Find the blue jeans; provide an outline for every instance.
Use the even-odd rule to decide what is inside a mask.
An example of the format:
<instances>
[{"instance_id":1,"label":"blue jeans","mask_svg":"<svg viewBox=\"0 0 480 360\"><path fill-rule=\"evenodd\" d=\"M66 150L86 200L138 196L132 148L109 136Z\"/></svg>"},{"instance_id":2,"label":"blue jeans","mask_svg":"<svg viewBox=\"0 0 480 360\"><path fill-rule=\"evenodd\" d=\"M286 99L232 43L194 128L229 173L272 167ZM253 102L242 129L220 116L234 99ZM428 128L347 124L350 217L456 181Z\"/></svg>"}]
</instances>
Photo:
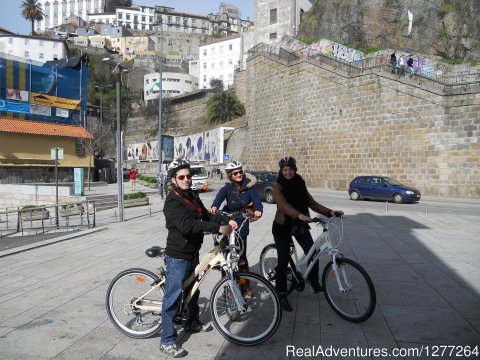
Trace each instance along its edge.
<instances>
[{"instance_id":1,"label":"blue jeans","mask_svg":"<svg viewBox=\"0 0 480 360\"><path fill-rule=\"evenodd\" d=\"M177 335L174 326L173 322L177 312L177 305L181 295L184 280L191 274L198 262L198 257L194 260L178 259L167 256L165 257L166 271L165 294L163 299L162 308L162 330L160 343L166 345L175 344ZM199 295L199 291L197 291L190 301L188 306L190 315L187 323L198 320L199 312L198 301ZM188 287L184 293L188 293L189 289Z\"/></svg>"}]
</instances>

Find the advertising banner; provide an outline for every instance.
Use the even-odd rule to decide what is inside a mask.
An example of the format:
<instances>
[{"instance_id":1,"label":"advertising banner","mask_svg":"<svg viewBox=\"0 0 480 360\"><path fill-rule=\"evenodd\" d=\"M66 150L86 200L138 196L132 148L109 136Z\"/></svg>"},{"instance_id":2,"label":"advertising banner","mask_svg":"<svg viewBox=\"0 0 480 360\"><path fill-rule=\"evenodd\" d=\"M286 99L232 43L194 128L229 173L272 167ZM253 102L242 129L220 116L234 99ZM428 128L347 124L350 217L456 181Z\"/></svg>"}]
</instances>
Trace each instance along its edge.
<instances>
[{"instance_id":1,"label":"advertising banner","mask_svg":"<svg viewBox=\"0 0 480 360\"><path fill-rule=\"evenodd\" d=\"M229 128L220 127L209 131L174 138L174 157L176 158L185 159L189 161L205 161L210 164L218 164L223 163L224 153L224 130Z\"/></svg>"},{"instance_id":2,"label":"advertising banner","mask_svg":"<svg viewBox=\"0 0 480 360\"><path fill-rule=\"evenodd\" d=\"M70 109L75 110L80 110L80 100L76 100L58 97L44 94L36 93L32 93L31 102L37 104L47 106L57 107Z\"/></svg>"},{"instance_id":3,"label":"advertising banner","mask_svg":"<svg viewBox=\"0 0 480 360\"><path fill-rule=\"evenodd\" d=\"M56 108L56 116L61 117L68 118L69 116L69 110L67 109Z\"/></svg>"},{"instance_id":4,"label":"advertising banner","mask_svg":"<svg viewBox=\"0 0 480 360\"><path fill-rule=\"evenodd\" d=\"M0 111L7 112L26 114L30 114L30 107L29 103L25 103L6 100L1 100L0 98Z\"/></svg>"},{"instance_id":5,"label":"advertising banner","mask_svg":"<svg viewBox=\"0 0 480 360\"><path fill-rule=\"evenodd\" d=\"M24 90L19 90L6 88L6 99L19 101L28 102L29 98L29 92Z\"/></svg>"},{"instance_id":6,"label":"advertising banner","mask_svg":"<svg viewBox=\"0 0 480 360\"><path fill-rule=\"evenodd\" d=\"M31 104L30 107L30 113L44 116L51 116L51 107L34 104Z\"/></svg>"}]
</instances>

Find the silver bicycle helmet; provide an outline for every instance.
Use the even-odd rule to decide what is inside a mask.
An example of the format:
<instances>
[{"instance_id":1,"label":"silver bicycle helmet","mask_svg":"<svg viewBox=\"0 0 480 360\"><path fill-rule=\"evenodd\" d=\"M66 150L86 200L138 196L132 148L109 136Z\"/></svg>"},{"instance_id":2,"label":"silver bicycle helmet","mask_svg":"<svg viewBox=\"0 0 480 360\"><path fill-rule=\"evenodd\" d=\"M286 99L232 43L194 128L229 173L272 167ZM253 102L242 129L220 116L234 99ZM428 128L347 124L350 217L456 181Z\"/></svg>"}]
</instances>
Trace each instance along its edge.
<instances>
[{"instance_id":1,"label":"silver bicycle helmet","mask_svg":"<svg viewBox=\"0 0 480 360\"><path fill-rule=\"evenodd\" d=\"M234 161L233 162L227 163L225 167L225 171L227 174L227 175L234 171L235 170L240 169L242 168L242 164L240 162Z\"/></svg>"},{"instance_id":2,"label":"silver bicycle helmet","mask_svg":"<svg viewBox=\"0 0 480 360\"><path fill-rule=\"evenodd\" d=\"M167 172L169 177L175 177L175 175L178 170L185 169L190 169L190 165L188 161L186 160L181 159L177 159L173 161L172 161L168 166Z\"/></svg>"}]
</instances>

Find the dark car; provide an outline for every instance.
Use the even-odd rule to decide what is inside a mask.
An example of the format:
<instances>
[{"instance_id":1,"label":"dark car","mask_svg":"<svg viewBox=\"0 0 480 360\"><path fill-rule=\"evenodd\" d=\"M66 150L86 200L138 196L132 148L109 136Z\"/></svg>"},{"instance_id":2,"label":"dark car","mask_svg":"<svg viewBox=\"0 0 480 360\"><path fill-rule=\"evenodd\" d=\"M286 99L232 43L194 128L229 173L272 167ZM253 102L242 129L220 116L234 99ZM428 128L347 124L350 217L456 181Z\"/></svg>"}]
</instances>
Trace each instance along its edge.
<instances>
[{"instance_id":1,"label":"dark car","mask_svg":"<svg viewBox=\"0 0 480 360\"><path fill-rule=\"evenodd\" d=\"M257 180L255 187L258 194L260 198L268 203L274 203L273 192L273 185L274 185L277 173L273 172L263 171L250 171L249 173L255 176Z\"/></svg>"},{"instance_id":2,"label":"dark car","mask_svg":"<svg viewBox=\"0 0 480 360\"><path fill-rule=\"evenodd\" d=\"M421 197L420 191L414 188L402 184L393 178L381 176L358 176L353 179L349 187L348 192L352 200L369 199L392 201L396 203L413 202L418 202Z\"/></svg>"},{"instance_id":3,"label":"dark car","mask_svg":"<svg viewBox=\"0 0 480 360\"><path fill-rule=\"evenodd\" d=\"M122 171L124 180L125 179L129 179L129 170L127 168L123 168Z\"/></svg>"}]
</instances>

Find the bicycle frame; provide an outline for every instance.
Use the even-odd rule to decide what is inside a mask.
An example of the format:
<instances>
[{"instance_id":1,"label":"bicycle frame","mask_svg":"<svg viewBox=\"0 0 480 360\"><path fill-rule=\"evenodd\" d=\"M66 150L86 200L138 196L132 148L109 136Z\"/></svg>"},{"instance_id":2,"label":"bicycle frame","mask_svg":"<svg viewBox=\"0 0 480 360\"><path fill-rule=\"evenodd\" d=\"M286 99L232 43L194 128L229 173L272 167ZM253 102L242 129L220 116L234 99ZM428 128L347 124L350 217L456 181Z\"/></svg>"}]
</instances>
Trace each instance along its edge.
<instances>
[{"instance_id":1,"label":"bicycle frame","mask_svg":"<svg viewBox=\"0 0 480 360\"><path fill-rule=\"evenodd\" d=\"M242 312L246 311L246 302L241 293L233 277L233 272L238 270L238 264L239 254L236 253L236 247L235 242L236 236L239 236L240 230L248 218L245 219L237 230L232 232L229 237L228 252L226 258L220 244L214 246L200 261L193 271L184 282L182 288L184 292L190 287L191 288L186 297L181 295L179 309L182 310L187 306L210 270L217 265L221 267L226 273L229 278L230 288L233 292L237 307ZM162 276L159 282L153 285L152 288L138 298L131 304L132 306L146 311L161 312L162 308L162 302L160 301L145 299L149 294L156 290L159 290L161 286L165 284L166 278Z\"/></svg>"},{"instance_id":2,"label":"bicycle frame","mask_svg":"<svg viewBox=\"0 0 480 360\"><path fill-rule=\"evenodd\" d=\"M293 245L293 250L291 256L293 252L294 260L292 257L292 260L295 266L299 270L305 280L308 277L320 255L326 252L332 257L333 267L336 273L337 268L336 259L339 254L338 249L332 245L328 232L328 222L325 223L321 223L323 230L321 234L316 238L313 245L307 254L300 260L297 254L296 247L297 246ZM338 286L341 286L340 282Z\"/></svg>"}]
</instances>

